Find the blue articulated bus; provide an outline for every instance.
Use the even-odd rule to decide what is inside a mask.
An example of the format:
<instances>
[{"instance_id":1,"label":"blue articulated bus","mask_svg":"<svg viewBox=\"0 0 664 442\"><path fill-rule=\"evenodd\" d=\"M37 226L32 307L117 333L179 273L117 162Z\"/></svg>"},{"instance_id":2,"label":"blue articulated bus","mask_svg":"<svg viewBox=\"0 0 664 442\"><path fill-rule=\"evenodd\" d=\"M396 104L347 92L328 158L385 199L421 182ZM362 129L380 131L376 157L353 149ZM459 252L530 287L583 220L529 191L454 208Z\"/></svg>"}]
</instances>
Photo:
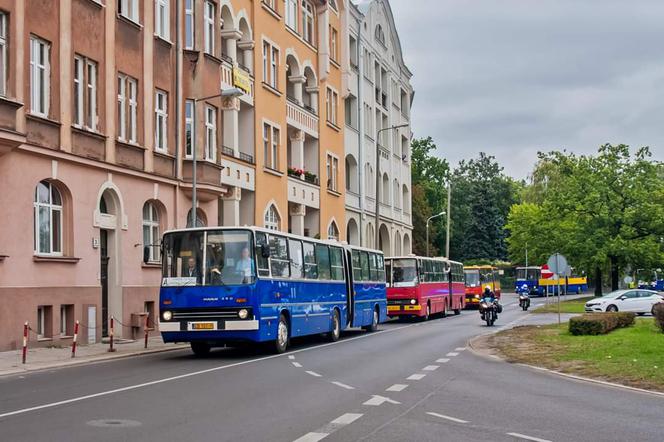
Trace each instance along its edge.
<instances>
[{"instance_id":1,"label":"blue articulated bus","mask_svg":"<svg viewBox=\"0 0 664 442\"><path fill-rule=\"evenodd\" d=\"M162 244L162 283L160 291L160 313L159 328L165 342L190 342L193 352L198 356L207 354L212 347L243 342L272 342L277 352L285 352L292 337L324 333L333 341L338 339L342 330L351 327L361 327L373 332L387 317L386 286L383 254L379 251L350 246L334 241L323 241L256 227L215 227L186 229L165 232Z\"/></svg>"}]
</instances>

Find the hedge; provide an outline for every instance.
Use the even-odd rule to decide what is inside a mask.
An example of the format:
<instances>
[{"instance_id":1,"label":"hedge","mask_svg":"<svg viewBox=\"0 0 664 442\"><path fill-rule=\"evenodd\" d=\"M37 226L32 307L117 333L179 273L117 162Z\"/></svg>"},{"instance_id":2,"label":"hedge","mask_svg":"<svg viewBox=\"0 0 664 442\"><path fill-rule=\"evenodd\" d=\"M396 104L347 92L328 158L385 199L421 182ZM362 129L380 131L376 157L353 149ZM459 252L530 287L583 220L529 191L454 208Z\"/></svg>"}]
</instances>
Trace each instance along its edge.
<instances>
[{"instance_id":1,"label":"hedge","mask_svg":"<svg viewBox=\"0 0 664 442\"><path fill-rule=\"evenodd\" d=\"M606 334L617 328L627 327L633 325L635 321L635 314L628 312L612 312L608 313L591 313L582 315L578 317L571 318L569 322L569 332L574 335L595 335Z\"/></svg>"},{"instance_id":2,"label":"hedge","mask_svg":"<svg viewBox=\"0 0 664 442\"><path fill-rule=\"evenodd\" d=\"M656 303L653 307L653 314L655 318L655 322L662 332L664 333L664 302Z\"/></svg>"}]
</instances>

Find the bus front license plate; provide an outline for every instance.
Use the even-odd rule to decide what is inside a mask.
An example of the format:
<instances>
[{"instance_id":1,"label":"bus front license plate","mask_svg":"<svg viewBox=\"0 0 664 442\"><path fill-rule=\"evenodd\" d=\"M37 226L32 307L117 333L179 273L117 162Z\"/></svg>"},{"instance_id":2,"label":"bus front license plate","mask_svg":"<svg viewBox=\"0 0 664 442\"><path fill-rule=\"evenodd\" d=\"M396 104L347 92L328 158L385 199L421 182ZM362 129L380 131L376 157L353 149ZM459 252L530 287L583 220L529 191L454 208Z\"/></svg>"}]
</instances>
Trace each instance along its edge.
<instances>
[{"instance_id":1,"label":"bus front license plate","mask_svg":"<svg viewBox=\"0 0 664 442\"><path fill-rule=\"evenodd\" d=\"M393 306L388 306L388 311L398 311L400 310L400 306L396 305L391 305Z\"/></svg>"},{"instance_id":2,"label":"bus front license plate","mask_svg":"<svg viewBox=\"0 0 664 442\"><path fill-rule=\"evenodd\" d=\"M200 330L216 330L218 325L214 322L190 322L189 325L189 330L199 331Z\"/></svg>"}]
</instances>

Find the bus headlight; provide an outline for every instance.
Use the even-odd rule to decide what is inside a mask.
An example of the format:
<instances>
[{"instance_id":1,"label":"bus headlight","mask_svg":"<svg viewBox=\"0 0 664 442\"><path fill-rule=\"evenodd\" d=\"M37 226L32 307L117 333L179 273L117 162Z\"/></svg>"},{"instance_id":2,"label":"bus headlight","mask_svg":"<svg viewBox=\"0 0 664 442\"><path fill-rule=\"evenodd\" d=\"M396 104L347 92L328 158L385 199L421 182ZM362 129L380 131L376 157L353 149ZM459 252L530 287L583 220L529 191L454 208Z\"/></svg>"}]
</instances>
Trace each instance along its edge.
<instances>
[{"instance_id":1,"label":"bus headlight","mask_svg":"<svg viewBox=\"0 0 664 442\"><path fill-rule=\"evenodd\" d=\"M241 319L246 319L248 316L248 310L246 309L240 309L238 312L238 317Z\"/></svg>"},{"instance_id":2,"label":"bus headlight","mask_svg":"<svg viewBox=\"0 0 664 442\"><path fill-rule=\"evenodd\" d=\"M162 318L166 321L170 321L172 318L172 312L167 310L162 312Z\"/></svg>"},{"instance_id":3,"label":"bus headlight","mask_svg":"<svg viewBox=\"0 0 664 442\"><path fill-rule=\"evenodd\" d=\"M414 305L418 302L414 299L411 299L410 302L411 305Z\"/></svg>"}]
</instances>

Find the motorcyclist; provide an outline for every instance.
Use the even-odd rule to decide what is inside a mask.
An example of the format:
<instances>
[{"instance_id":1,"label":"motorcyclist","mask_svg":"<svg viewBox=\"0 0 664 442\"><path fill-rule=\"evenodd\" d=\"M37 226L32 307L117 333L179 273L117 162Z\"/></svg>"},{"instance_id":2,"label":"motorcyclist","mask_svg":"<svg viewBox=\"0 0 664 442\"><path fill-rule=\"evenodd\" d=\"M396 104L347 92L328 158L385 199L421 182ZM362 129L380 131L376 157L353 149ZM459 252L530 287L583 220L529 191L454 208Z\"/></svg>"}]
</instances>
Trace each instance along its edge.
<instances>
[{"instance_id":1,"label":"motorcyclist","mask_svg":"<svg viewBox=\"0 0 664 442\"><path fill-rule=\"evenodd\" d=\"M481 306L484 302L488 305L493 304L498 304L494 292L489 288L491 287L486 287L483 293L482 298L480 301L480 313L482 317L483 320L484 318L484 311Z\"/></svg>"}]
</instances>

